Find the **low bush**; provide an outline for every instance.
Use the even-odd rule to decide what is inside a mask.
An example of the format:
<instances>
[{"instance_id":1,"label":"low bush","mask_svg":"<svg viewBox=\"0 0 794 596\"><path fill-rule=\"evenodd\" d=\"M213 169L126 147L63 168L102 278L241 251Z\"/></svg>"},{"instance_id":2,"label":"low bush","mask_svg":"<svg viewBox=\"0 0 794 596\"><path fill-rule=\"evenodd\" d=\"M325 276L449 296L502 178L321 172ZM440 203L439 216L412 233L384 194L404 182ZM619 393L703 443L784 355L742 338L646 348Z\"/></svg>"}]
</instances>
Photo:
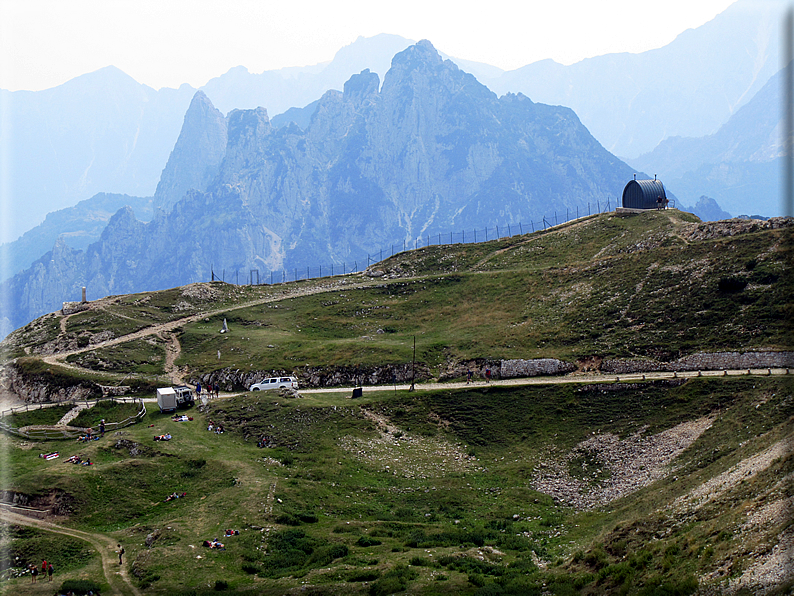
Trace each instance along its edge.
<instances>
[{"instance_id":1,"label":"low bush","mask_svg":"<svg viewBox=\"0 0 794 596\"><path fill-rule=\"evenodd\" d=\"M368 582L377 580L381 575L380 571L376 570L355 570L348 574L347 579L348 582Z\"/></svg>"},{"instance_id":2,"label":"low bush","mask_svg":"<svg viewBox=\"0 0 794 596\"><path fill-rule=\"evenodd\" d=\"M357 540L356 544L361 547L366 547L377 546L382 544L382 542L378 540L368 536L362 536Z\"/></svg>"},{"instance_id":3,"label":"low bush","mask_svg":"<svg viewBox=\"0 0 794 596\"><path fill-rule=\"evenodd\" d=\"M100 586L93 581L89 580L70 579L63 582L58 592L65 594L71 592L76 595L85 595L90 591L97 595L100 594Z\"/></svg>"}]
</instances>

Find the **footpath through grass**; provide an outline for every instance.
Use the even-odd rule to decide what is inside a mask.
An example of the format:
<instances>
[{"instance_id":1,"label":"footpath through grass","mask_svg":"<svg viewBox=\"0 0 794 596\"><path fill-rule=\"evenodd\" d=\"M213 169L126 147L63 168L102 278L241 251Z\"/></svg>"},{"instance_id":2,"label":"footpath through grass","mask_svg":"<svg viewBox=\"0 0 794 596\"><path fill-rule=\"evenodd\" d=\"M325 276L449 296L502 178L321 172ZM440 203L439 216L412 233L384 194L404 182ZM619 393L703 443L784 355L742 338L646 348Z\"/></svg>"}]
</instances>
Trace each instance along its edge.
<instances>
[{"instance_id":1,"label":"footpath through grass","mask_svg":"<svg viewBox=\"0 0 794 596\"><path fill-rule=\"evenodd\" d=\"M739 570L753 562L744 554L749 538L734 529L755 498L774 499L775 479L791 472L791 457L781 458L745 483L730 488L714 507L732 506L736 513L699 516L671 525L681 513L668 509L675 498L789 435L792 394L785 378L730 378L617 386L611 389L572 387L477 388L468 390L367 395L355 401L331 394L292 400L260 393L212 402L208 411L188 410L193 421L179 422L153 411L141 423L88 444L52 442L30 449L15 439L2 438L15 476L6 487L52 504L77 528L113 535L125 545L132 575L146 594L231 592L277 594L308 584L314 594L386 594L407 588L411 593L518 594L661 593L692 593L700 580L730 557ZM710 427L676 459L675 470L643 489L582 512L533 488L550 468L564 461L585 491L628 471L610 467L606 451L577 452L577 446L592 436L649 437L705 416L714 417ZM93 466L77 466L62 461L72 454L91 459ZM43 461L36 454L47 449L61 450L61 460ZM21 541L26 557L38 556L33 543ZM225 550L204 548L204 540L224 542ZM775 525L752 539L760 541L782 528ZM224 427L223 435L206 430L210 420ZM88 569L75 562L74 577ZM601 473L590 480L581 470ZM171 441L152 440L169 432ZM240 531L225 538L225 529Z\"/></svg>"}]
</instances>

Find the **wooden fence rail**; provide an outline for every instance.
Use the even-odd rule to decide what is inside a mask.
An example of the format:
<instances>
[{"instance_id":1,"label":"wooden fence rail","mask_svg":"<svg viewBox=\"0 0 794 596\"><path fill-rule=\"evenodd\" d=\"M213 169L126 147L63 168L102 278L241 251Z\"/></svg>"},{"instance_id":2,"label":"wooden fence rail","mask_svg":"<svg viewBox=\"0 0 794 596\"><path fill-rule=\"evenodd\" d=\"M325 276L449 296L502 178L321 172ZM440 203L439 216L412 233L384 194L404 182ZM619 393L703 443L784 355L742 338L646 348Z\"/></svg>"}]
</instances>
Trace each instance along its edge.
<instances>
[{"instance_id":1,"label":"wooden fence rail","mask_svg":"<svg viewBox=\"0 0 794 596\"><path fill-rule=\"evenodd\" d=\"M5 418L17 413L72 403L75 408L79 402L86 403L86 410L101 401L107 401L107 399L101 400L72 400L61 402L19 406L0 412L0 430L7 433L32 440L45 440L74 439L84 434L86 429L80 428L70 429L66 427L53 426L46 428L22 430L7 423ZM141 398L112 398L114 402L131 403L138 403L140 408L137 414L119 422L111 422L105 424L106 431L118 429L135 424L146 415L146 406Z\"/></svg>"}]
</instances>

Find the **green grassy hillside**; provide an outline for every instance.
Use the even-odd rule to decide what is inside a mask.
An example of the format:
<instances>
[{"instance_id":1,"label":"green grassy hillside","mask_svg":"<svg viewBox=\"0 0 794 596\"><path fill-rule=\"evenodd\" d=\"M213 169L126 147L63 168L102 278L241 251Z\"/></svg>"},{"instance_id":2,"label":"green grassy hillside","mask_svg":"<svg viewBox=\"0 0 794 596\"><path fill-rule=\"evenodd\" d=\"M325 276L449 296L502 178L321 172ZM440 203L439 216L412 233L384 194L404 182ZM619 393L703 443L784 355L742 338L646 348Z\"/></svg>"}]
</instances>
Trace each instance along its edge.
<instances>
[{"instance_id":1,"label":"green grassy hillside","mask_svg":"<svg viewBox=\"0 0 794 596\"><path fill-rule=\"evenodd\" d=\"M96 342L172 322L182 350L175 364L193 376L219 370L302 372L320 367L363 367L410 363L415 336L418 360L431 376L443 376L450 363L479 359L555 357L573 361L592 356L673 359L702 350L785 349L789 344L788 325L793 279L784 273L791 256L791 226L772 229L757 222L696 223L688 213L656 212L630 216L605 214L537 233L473 245L434 246L398 255L372 267L380 277L355 275L271 286L230 286L219 283L107 299L59 324L55 315L39 319L11 335L5 342L8 356L89 348ZM121 378L146 378L165 374L167 345L162 333L69 355L67 361L112 382ZM218 334L225 318L232 333Z\"/></svg>"},{"instance_id":2,"label":"green grassy hillside","mask_svg":"<svg viewBox=\"0 0 794 596\"><path fill-rule=\"evenodd\" d=\"M112 538L125 545L131 581L146 594L207 594L219 591L256 594L656 594L790 594L793 387L789 376L734 376L611 383L584 376L581 383L538 386L476 386L412 392L364 388L364 398L351 400L348 392L304 393L300 399L269 393L242 393L187 412L195 419L177 423L151 405L143 422L91 442L32 442L0 434L0 489L37 508L46 508L58 524ZM13 333L2 345L13 367L10 382L62 392L78 386L94 394L106 385L125 385L148 398L156 385L218 371L295 371L305 381L311 371L410 364L415 336L419 368L426 377L455 379L456 363L514 358L555 357L571 361L608 357L671 359L701 351L789 348L792 283L788 274L792 229L742 221L702 225L690 216L672 211L625 217L606 214L534 234L480 244L433 247L401 254L373 266L371 273L273 286L238 287L215 283L105 299L72 316L48 315ZM107 592L96 551L72 537L7 523L0 544L0 593L38 593L27 578L6 578L26 562L61 552L59 578L96 581ZM122 406L104 404L81 414L75 425L129 416ZM51 423L61 411L14 416L13 425ZM91 467L64 463L71 454L92 459ZM218 538L225 550L203 548L203 541ZM60 450L61 458L47 461L37 455ZM206 430L210 421L225 428L222 435ZM174 436L169 442L152 440L165 432ZM225 318L230 333L218 333Z\"/></svg>"},{"instance_id":3,"label":"green grassy hillside","mask_svg":"<svg viewBox=\"0 0 794 596\"><path fill-rule=\"evenodd\" d=\"M780 533L790 532L790 517L764 512L790 498L789 485L780 481L793 472L790 451L779 446L791 438L792 386L781 379L701 379L640 385L508 389L482 386L458 391L371 394L356 403L336 393L296 400L257 393L213 402L205 413L193 411L194 421L176 422L158 412L149 414L143 423L89 444L53 442L26 449L17 440L2 438L16 491L45 499L56 486L64 520L78 529L109 534L125 544L134 578L147 594L210 593L220 581L236 592L279 594L309 584L315 594L384 594L406 588L410 593L513 594L581 594L607 593L690 594L698 586L736 579L768 553ZM769 451L774 454L704 496L694 496L704 484ZM35 558L58 546L47 543L39 546L15 527L11 551ZM95 463L88 468L63 462L74 453ZM201 547L202 541L217 538L227 545L222 552ZM45 462L36 453L60 449L61 459ZM664 458L672 435L677 440L674 461ZM206 431L208 420L224 426L223 435ZM151 437L168 432L174 436L170 442L154 442ZM185 498L164 502L172 492L186 493ZM226 528L240 530L239 536L221 537ZM748 521L766 515L755 527ZM710 577L726 567L725 577ZM256 447L264 436L269 447Z\"/></svg>"}]
</instances>

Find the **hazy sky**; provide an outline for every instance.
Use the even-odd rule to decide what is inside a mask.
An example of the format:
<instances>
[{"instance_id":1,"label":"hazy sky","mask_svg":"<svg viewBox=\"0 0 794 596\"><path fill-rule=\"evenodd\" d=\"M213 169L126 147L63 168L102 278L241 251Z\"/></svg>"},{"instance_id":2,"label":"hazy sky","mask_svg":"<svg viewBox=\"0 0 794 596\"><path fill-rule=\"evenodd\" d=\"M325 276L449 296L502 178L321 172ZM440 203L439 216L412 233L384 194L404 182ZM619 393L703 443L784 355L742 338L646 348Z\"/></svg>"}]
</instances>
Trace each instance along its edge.
<instances>
[{"instance_id":1,"label":"hazy sky","mask_svg":"<svg viewBox=\"0 0 794 596\"><path fill-rule=\"evenodd\" d=\"M391 33L415 40L428 38L438 49L451 56L488 63L509 70L547 57L568 64L586 57L621 51L638 52L666 45L684 30L702 25L731 4L733 0L511 0L467 1L404 0L388 3L369 0L301 1L297 0L0 0L0 88L39 90L60 84L71 78L113 64L139 81L156 88L187 83L197 87L239 64L255 73L287 66L303 66L331 60L336 51L361 36Z\"/></svg>"}]
</instances>

